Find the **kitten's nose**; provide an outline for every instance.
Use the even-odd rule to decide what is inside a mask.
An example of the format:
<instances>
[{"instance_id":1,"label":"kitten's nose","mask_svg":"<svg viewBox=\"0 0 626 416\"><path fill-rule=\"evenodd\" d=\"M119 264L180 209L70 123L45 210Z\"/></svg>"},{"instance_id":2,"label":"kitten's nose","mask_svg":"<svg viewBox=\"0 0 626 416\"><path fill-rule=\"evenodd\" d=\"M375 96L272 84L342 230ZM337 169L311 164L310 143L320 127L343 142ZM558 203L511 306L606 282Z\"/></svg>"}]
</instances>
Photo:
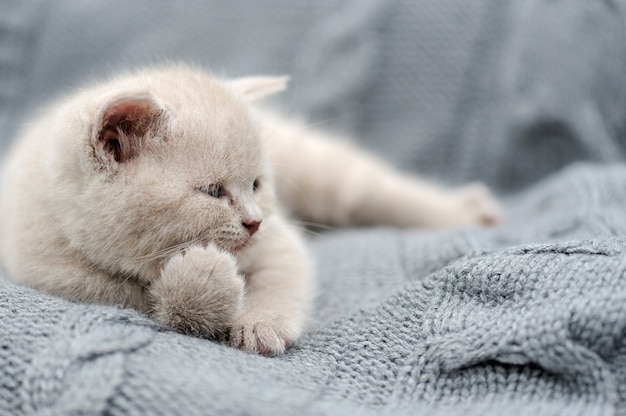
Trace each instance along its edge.
<instances>
[{"instance_id":1,"label":"kitten's nose","mask_svg":"<svg viewBox=\"0 0 626 416\"><path fill-rule=\"evenodd\" d=\"M262 221L263 220L244 220L243 223L244 229L245 227L249 234L251 236L256 233Z\"/></svg>"}]
</instances>

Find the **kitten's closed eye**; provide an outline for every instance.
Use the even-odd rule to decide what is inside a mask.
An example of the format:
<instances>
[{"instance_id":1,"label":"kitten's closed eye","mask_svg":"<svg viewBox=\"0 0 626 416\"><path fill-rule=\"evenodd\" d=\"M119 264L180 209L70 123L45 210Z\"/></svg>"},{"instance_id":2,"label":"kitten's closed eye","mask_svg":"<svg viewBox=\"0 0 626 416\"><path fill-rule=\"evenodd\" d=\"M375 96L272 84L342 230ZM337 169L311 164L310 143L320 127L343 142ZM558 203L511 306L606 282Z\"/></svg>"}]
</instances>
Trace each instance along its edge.
<instances>
[{"instance_id":1,"label":"kitten's closed eye","mask_svg":"<svg viewBox=\"0 0 626 416\"><path fill-rule=\"evenodd\" d=\"M260 188L261 184L260 180L258 177L253 183L252 188L253 186L253 191L257 191Z\"/></svg>"},{"instance_id":2,"label":"kitten's closed eye","mask_svg":"<svg viewBox=\"0 0 626 416\"><path fill-rule=\"evenodd\" d=\"M222 185L216 184L212 184L210 185L205 185L198 188L199 191L205 194L215 198L220 198L228 195L226 191Z\"/></svg>"}]
</instances>

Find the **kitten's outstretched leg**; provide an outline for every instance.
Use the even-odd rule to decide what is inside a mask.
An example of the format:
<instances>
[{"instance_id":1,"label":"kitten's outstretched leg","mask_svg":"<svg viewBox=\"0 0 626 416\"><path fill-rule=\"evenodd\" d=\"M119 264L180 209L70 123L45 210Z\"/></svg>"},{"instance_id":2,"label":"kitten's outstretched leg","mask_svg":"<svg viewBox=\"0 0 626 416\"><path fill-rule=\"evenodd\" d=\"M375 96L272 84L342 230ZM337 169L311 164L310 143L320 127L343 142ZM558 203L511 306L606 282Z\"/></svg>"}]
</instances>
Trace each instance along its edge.
<instances>
[{"instance_id":1,"label":"kitten's outstretched leg","mask_svg":"<svg viewBox=\"0 0 626 416\"><path fill-rule=\"evenodd\" d=\"M263 232L263 242L250 248L249 253L243 253L240 262L246 270L246 288L245 309L236 321L230 333L230 344L245 351L273 355L279 354L302 333L309 310L312 296L311 279L311 267L303 244L296 231L280 219L274 217L271 224L264 224L266 228Z\"/></svg>"},{"instance_id":2,"label":"kitten's outstretched leg","mask_svg":"<svg viewBox=\"0 0 626 416\"><path fill-rule=\"evenodd\" d=\"M212 245L206 247L192 247L184 253L173 256L164 266L160 278L153 282L149 290L149 295L152 305L151 316L178 332L215 339L225 336L232 325L236 316L240 316L243 303L244 285L243 277L237 275L236 259L231 255L221 251Z\"/></svg>"},{"instance_id":3,"label":"kitten's outstretched leg","mask_svg":"<svg viewBox=\"0 0 626 416\"><path fill-rule=\"evenodd\" d=\"M280 198L295 216L314 222L343 226L357 224L373 224L403 227L418 226L425 227L480 226L497 224L500 216L498 205L487 189L482 184L472 184L459 189L447 190L408 175L400 174L374 157L338 138L329 137L267 113L265 132L276 171L277 189Z\"/></svg>"}]
</instances>

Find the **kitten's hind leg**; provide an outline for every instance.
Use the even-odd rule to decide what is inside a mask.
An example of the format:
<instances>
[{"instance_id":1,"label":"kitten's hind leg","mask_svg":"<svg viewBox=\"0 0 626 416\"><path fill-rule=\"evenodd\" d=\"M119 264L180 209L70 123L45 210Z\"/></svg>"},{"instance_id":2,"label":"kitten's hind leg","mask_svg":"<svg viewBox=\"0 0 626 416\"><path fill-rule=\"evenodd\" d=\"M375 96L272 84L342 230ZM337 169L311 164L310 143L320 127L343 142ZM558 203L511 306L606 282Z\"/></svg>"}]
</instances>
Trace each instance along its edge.
<instances>
[{"instance_id":1,"label":"kitten's hind leg","mask_svg":"<svg viewBox=\"0 0 626 416\"><path fill-rule=\"evenodd\" d=\"M243 278L237 275L235 258L211 245L207 247L192 247L185 252L174 256L165 264L159 279L152 283L149 292L152 307L151 316L158 321L175 330L182 333L214 339L221 338L226 335L236 316L240 314L243 303L244 283Z\"/></svg>"},{"instance_id":2,"label":"kitten's hind leg","mask_svg":"<svg viewBox=\"0 0 626 416\"><path fill-rule=\"evenodd\" d=\"M293 214L308 221L339 226L371 224L405 227L417 226L426 227L473 226L495 225L499 220L500 215L497 203L483 184L474 184L455 190L447 190L412 176L401 174L373 156L337 137L331 137L268 114L267 139L276 171L277 190L280 198Z\"/></svg>"},{"instance_id":3,"label":"kitten's hind leg","mask_svg":"<svg viewBox=\"0 0 626 416\"><path fill-rule=\"evenodd\" d=\"M454 191L453 192L453 198L456 198L458 204L460 205L458 217L451 217L458 221L458 225L482 225L489 226L496 225L500 220L501 215L499 205L485 185L476 181Z\"/></svg>"},{"instance_id":4,"label":"kitten's hind leg","mask_svg":"<svg viewBox=\"0 0 626 416\"><path fill-rule=\"evenodd\" d=\"M378 194L363 198L359 208L352 216L356 223L379 224L401 227L419 226L429 228L492 226L497 224L500 219L500 209L498 204L487 188L482 183L472 183L456 189L446 189L418 179L414 177L404 176L380 165L376 178L370 180L382 188ZM373 172L378 168L371 166Z\"/></svg>"}]
</instances>

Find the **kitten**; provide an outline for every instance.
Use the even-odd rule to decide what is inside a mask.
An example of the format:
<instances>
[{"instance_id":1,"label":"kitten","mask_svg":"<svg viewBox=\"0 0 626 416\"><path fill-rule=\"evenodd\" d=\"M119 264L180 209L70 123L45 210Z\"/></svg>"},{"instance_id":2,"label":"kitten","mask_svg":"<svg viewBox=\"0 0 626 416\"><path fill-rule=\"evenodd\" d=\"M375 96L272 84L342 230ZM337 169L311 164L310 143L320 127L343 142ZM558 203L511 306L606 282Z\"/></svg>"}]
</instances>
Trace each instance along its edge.
<instances>
[{"instance_id":1,"label":"kitten","mask_svg":"<svg viewBox=\"0 0 626 416\"><path fill-rule=\"evenodd\" d=\"M494 224L498 218L497 206L483 185L473 185L451 193L394 172L378 161L340 141L329 138L255 107L252 103L285 88L286 77L255 77L224 81L180 65L140 71L85 90L57 104L17 139L3 167L0 201L0 255L10 279L69 299L131 307L182 333L223 340L246 351L278 355L301 334L310 311L312 287L311 265L302 238L280 209L309 221L338 225L371 224L433 227Z\"/></svg>"}]
</instances>

